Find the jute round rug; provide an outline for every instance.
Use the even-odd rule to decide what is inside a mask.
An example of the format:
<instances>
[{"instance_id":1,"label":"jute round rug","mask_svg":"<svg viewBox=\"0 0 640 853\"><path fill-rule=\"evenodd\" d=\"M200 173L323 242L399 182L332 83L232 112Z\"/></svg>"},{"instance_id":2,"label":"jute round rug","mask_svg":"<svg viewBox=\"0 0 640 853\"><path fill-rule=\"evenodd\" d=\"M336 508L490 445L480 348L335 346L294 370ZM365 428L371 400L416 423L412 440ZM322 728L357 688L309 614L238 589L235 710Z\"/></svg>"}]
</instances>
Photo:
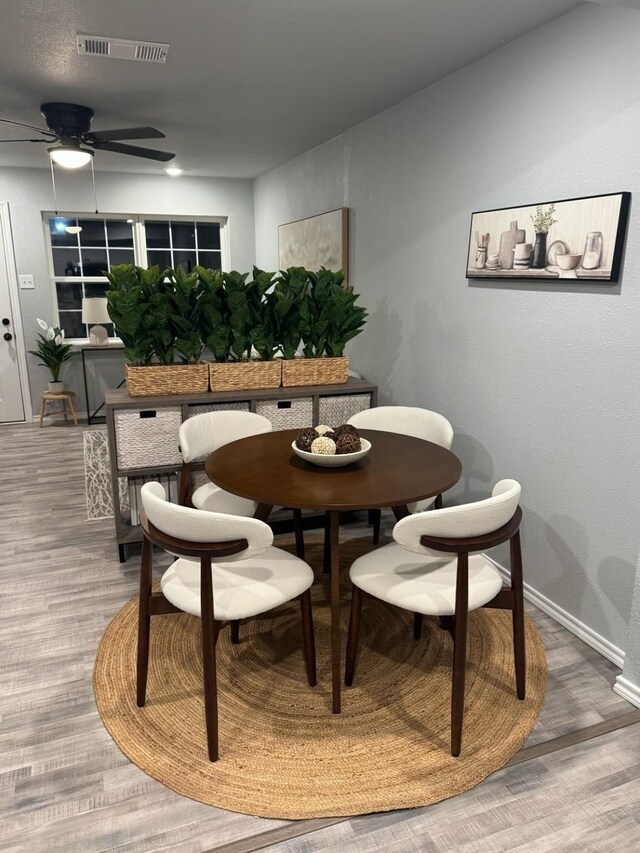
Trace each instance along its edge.
<instances>
[{"instance_id":1,"label":"jute round rug","mask_svg":"<svg viewBox=\"0 0 640 853\"><path fill-rule=\"evenodd\" d=\"M218 643L220 760L212 765L206 755L199 619L185 614L153 617L147 705L139 710L135 702L137 598L126 604L109 625L99 646L94 673L94 688L99 713L120 750L143 771L182 795L231 811L282 819L342 816L427 805L469 789L504 764L518 751L534 725L544 700L547 670L543 645L534 623L527 618L527 700L516 699L510 611L480 610L470 614L465 715L462 754L457 760L449 754L452 638L434 620L425 619L421 641L412 640L412 615L366 597L363 611L360 652L353 688L344 688L342 715L331 714L330 639L327 577L319 573L313 592L319 686L308 687L302 657L299 611L297 601L241 626L241 644L231 646L228 627L222 630ZM371 547L370 541L357 539L341 543L345 597L342 616L345 637L348 620L348 565ZM308 562L319 568L323 549L318 540L306 542Z\"/></svg>"}]
</instances>

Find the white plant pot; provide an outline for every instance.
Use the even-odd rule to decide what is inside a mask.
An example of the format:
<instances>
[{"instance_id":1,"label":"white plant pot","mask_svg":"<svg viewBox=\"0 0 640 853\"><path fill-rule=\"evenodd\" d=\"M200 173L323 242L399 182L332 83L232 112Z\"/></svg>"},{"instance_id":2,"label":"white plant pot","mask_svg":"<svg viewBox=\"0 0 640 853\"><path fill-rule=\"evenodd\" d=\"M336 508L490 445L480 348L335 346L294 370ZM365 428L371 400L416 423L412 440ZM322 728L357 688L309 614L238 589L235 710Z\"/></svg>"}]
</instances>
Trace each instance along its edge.
<instances>
[{"instance_id":1,"label":"white plant pot","mask_svg":"<svg viewBox=\"0 0 640 853\"><path fill-rule=\"evenodd\" d=\"M62 393L65 389L65 385L64 381L48 381L48 388L49 392L54 393Z\"/></svg>"}]
</instances>

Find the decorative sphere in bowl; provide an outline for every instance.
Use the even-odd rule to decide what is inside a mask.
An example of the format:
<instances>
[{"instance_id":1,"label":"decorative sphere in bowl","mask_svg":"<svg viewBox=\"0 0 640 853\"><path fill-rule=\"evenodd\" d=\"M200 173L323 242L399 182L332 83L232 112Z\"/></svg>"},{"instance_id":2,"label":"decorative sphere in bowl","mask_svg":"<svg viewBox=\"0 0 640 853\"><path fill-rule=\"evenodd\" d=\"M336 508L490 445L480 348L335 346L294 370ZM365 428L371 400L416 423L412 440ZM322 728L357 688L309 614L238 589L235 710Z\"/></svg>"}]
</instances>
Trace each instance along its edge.
<instances>
[{"instance_id":1,"label":"decorative sphere in bowl","mask_svg":"<svg viewBox=\"0 0 640 853\"><path fill-rule=\"evenodd\" d=\"M292 442L292 449L296 455L305 460L321 467L343 467L363 459L369 452L371 448L371 443L366 439L360 438L361 448L358 452L327 455L313 453L302 450L297 446L295 441Z\"/></svg>"}]
</instances>

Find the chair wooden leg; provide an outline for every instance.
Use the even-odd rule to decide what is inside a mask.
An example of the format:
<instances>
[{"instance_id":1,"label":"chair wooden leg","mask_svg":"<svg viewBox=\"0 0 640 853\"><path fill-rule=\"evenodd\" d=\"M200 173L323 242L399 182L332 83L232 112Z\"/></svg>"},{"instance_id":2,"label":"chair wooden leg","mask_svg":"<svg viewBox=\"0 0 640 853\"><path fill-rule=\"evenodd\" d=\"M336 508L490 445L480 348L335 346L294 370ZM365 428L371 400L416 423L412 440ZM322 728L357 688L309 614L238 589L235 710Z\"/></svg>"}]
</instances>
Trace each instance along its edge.
<instances>
[{"instance_id":1,"label":"chair wooden leg","mask_svg":"<svg viewBox=\"0 0 640 853\"><path fill-rule=\"evenodd\" d=\"M522 700L525 698L526 688L526 657L525 634L525 622L523 592L523 577L520 534L518 530L510 541L511 586L513 595L513 609L512 613L513 627L514 658L515 666L517 697Z\"/></svg>"},{"instance_id":2,"label":"chair wooden leg","mask_svg":"<svg viewBox=\"0 0 640 853\"><path fill-rule=\"evenodd\" d=\"M211 557L201 557L201 608L203 672L205 716L208 752L209 760L213 762L218 760L218 722L217 699L216 646L217 632L214 617L213 592L211 564Z\"/></svg>"},{"instance_id":3,"label":"chair wooden leg","mask_svg":"<svg viewBox=\"0 0 640 853\"><path fill-rule=\"evenodd\" d=\"M414 613L413 626L413 636L416 641L421 638L421 633L423 621L423 613Z\"/></svg>"},{"instance_id":4,"label":"chair wooden leg","mask_svg":"<svg viewBox=\"0 0 640 853\"><path fill-rule=\"evenodd\" d=\"M44 427L43 426L43 422L45 414L45 411L46 401L43 397L41 400L40 415L40 428Z\"/></svg>"},{"instance_id":5,"label":"chair wooden leg","mask_svg":"<svg viewBox=\"0 0 640 853\"><path fill-rule=\"evenodd\" d=\"M152 545L145 535L142 545L141 568L140 577L139 600L138 638L137 655L137 705L142 708L145 703L148 668L150 633L149 599L152 591Z\"/></svg>"},{"instance_id":6,"label":"chair wooden leg","mask_svg":"<svg viewBox=\"0 0 640 853\"><path fill-rule=\"evenodd\" d=\"M381 525L381 509L375 509L371 511L373 518L373 544L378 546L379 542Z\"/></svg>"},{"instance_id":7,"label":"chair wooden leg","mask_svg":"<svg viewBox=\"0 0 640 853\"><path fill-rule=\"evenodd\" d=\"M454 642L451 709L451 754L455 757L459 756L461 749L464 709L466 660L468 601L468 554L462 553L458 554L457 572L455 624L454 631Z\"/></svg>"},{"instance_id":8,"label":"chair wooden leg","mask_svg":"<svg viewBox=\"0 0 640 853\"><path fill-rule=\"evenodd\" d=\"M308 682L311 687L315 687L317 682L316 665L316 656L314 632L310 590L308 590L300 596L302 629L303 648Z\"/></svg>"},{"instance_id":9,"label":"chair wooden leg","mask_svg":"<svg viewBox=\"0 0 640 853\"><path fill-rule=\"evenodd\" d=\"M296 553L299 558L303 560L305 559L305 555L304 536L302 524L302 513L300 509L293 509L294 529L296 549Z\"/></svg>"},{"instance_id":10,"label":"chair wooden leg","mask_svg":"<svg viewBox=\"0 0 640 853\"><path fill-rule=\"evenodd\" d=\"M345 671L345 685L350 686L353 684L359 639L362 604L362 592L359 587L352 584L352 592L350 616L348 632Z\"/></svg>"},{"instance_id":11,"label":"chair wooden leg","mask_svg":"<svg viewBox=\"0 0 640 853\"><path fill-rule=\"evenodd\" d=\"M181 506L185 506L189 505L189 493L190 487L192 466L191 463L183 463L180 473L178 501Z\"/></svg>"},{"instance_id":12,"label":"chair wooden leg","mask_svg":"<svg viewBox=\"0 0 640 853\"><path fill-rule=\"evenodd\" d=\"M240 620L231 620L230 625L231 641L234 646L240 643Z\"/></svg>"}]
</instances>

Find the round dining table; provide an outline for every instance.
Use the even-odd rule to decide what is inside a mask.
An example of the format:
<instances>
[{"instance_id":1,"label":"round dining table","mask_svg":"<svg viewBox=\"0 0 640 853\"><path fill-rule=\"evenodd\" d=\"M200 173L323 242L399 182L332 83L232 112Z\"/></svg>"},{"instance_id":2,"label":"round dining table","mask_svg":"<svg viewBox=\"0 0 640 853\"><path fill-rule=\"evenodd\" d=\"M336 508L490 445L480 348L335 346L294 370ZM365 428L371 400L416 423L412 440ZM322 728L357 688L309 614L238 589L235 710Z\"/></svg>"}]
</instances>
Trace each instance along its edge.
<instances>
[{"instance_id":1,"label":"round dining table","mask_svg":"<svg viewBox=\"0 0 640 853\"><path fill-rule=\"evenodd\" d=\"M254 516L266 522L274 505L326 512L330 546L332 713L339 713L341 708L341 647L339 581L339 534L340 512L391 507L398 521L409 514L408 504L441 494L457 482L461 473L461 462L451 451L425 440L401 434L363 429L358 433L371 442L370 453L361 460L343 467L321 467L298 457L291 448L299 430L283 430L251 436L225 445L208 456L205 467L208 478L221 489L259 503Z\"/></svg>"}]
</instances>

